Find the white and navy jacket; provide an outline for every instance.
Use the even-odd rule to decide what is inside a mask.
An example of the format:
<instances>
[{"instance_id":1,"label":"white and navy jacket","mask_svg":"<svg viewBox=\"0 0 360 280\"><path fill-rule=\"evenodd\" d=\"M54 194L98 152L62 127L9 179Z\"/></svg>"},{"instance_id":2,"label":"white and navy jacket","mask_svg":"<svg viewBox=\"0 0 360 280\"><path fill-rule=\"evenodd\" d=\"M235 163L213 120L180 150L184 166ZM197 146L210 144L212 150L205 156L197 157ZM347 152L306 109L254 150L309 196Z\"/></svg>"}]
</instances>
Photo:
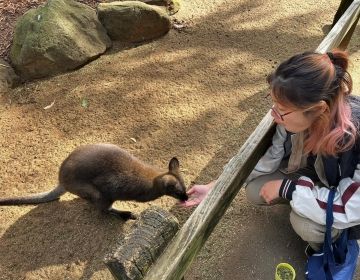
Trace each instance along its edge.
<instances>
[{"instance_id":1,"label":"white and navy jacket","mask_svg":"<svg viewBox=\"0 0 360 280\"><path fill-rule=\"evenodd\" d=\"M348 151L338 154L338 156L317 156L313 166L320 181L315 183L308 177L303 176L295 181L288 179L284 179L280 188L279 195L284 198L288 199L293 210L299 215L310 219L319 224L326 225L326 205L329 192L329 189L336 188L336 192L333 211L334 215L334 222L333 227L338 229L353 228L350 230L352 238L360 239L360 137L357 137L356 144ZM291 170L281 169L280 165L286 157L290 155L290 157L298 152L300 143L298 135L288 133L282 125L277 125L275 133L272 140L272 144L264 155L259 161L250 175L247 182L261 175L272 173L277 170L293 172L307 164L306 157L297 159L298 165L292 163ZM357 125L360 123L360 98L352 96L348 98L352 109L353 122ZM301 153L302 155L302 147L300 144Z\"/></svg>"}]
</instances>

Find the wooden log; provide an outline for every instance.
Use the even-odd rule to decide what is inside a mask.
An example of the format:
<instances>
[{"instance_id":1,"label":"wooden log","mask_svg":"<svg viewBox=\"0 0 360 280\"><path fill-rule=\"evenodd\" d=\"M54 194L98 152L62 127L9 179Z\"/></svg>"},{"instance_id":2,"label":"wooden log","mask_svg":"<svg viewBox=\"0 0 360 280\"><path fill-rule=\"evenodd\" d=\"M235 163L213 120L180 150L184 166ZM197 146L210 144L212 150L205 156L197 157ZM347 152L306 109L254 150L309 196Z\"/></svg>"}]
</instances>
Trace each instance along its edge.
<instances>
[{"instance_id":1,"label":"wooden log","mask_svg":"<svg viewBox=\"0 0 360 280\"><path fill-rule=\"evenodd\" d=\"M266 150L270 143L274 132L274 126L272 118L269 111L241 148L235 157L231 159L207 196L194 211L155 264L150 269L144 279L147 280L177 280L182 278L185 272L209 236L254 167ZM351 26L358 14L360 0L353 2L349 8L340 19L334 28L324 39L316 50L318 53L324 53L329 51L338 46Z\"/></svg>"},{"instance_id":2,"label":"wooden log","mask_svg":"<svg viewBox=\"0 0 360 280\"><path fill-rule=\"evenodd\" d=\"M162 252L178 230L179 228L179 224L176 218L169 212L159 207L150 207L142 212L129 233L125 238L120 240L116 249L110 254L106 256L104 261L107 266L115 278L120 280L138 280L143 279L149 268Z\"/></svg>"}]
</instances>

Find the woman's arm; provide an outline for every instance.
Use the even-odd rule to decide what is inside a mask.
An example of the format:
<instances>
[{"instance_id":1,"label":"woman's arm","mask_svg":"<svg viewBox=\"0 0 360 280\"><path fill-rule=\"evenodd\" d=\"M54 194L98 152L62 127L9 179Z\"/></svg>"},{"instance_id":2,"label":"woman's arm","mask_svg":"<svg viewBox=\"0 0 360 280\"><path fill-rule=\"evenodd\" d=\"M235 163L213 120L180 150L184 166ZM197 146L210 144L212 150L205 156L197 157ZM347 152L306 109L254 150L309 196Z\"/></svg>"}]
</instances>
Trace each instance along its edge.
<instances>
[{"instance_id":1,"label":"woman's arm","mask_svg":"<svg viewBox=\"0 0 360 280\"><path fill-rule=\"evenodd\" d=\"M287 133L284 127L280 125L277 125L275 134L273 136L272 140L272 144L258 162L253 170L247 178L246 183L262 175L270 174L274 172L278 169L283 158L285 154L284 144L287 136Z\"/></svg>"},{"instance_id":2,"label":"woman's arm","mask_svg":"<svg viewBox=\"0 0 360 280\"><path fill-rule=\"evenodd\" d=\"M246 183L259 176L272 173L277 170L283 158L285 153L284 144L287 136L287 132L283 126L277 125L276 127L276 131L272 139L272 144L266 152L258 162L254 169L248 177ZM180 205L186 207L190 207L198 205L206 196L209 191L215 184L216 180L215 180L205 185L195 185L190 188L188 192L189 200L185 202L180 203Z\"/></svg>"}]
</instances>

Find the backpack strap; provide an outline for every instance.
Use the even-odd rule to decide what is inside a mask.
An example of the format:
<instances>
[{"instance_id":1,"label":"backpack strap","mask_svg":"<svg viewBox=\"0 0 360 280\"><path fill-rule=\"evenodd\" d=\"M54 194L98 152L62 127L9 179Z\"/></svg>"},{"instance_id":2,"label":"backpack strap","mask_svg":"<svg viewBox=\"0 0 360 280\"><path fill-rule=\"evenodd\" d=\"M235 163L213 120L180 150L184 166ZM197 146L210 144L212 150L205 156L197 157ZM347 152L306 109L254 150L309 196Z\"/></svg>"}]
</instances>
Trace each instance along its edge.
<instances>
[{"instance_id":1,"label":"backpack strap","mask_svg":"<svg viewBox=\"0 0 360 280\"><path fill-rule=\"evenodd\" d=\"M324 257L324 268L326 275L326 280L333 280L330 269L330 264L335 262L334 261L334 257L332 249L332 243L331 230L333 223L334 220L333 215L333 204L335 193L336 188L331 188L333 189L330 189L327 203L326 214L326 230L324 243L323 247Z\"/></svg>"}]
</instances>

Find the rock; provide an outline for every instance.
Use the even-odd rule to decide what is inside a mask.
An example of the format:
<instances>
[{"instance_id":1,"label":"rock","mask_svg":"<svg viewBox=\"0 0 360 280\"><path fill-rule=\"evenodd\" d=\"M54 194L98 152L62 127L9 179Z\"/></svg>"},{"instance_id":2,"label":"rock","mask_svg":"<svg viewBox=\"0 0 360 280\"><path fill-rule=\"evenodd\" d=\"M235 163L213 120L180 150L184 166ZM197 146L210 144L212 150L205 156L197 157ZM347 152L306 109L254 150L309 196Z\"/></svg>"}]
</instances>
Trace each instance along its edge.
<instances>
[{"instance_id":1,"label":"rock","mask_svg":"<svg viewBox=\"0 0 360 280\"><path fill-rule=\"evenodd\" d=\"M180 8L180 0L170 0L168 5L167 7L170 14L171 15L172 15L178 12Z\"/></svg>"},{"instance_id":2,"label":"rock","mask_svg":"<svg viewBox=\"0 0 360 280\"><path fill-rule=\"evenodd\" d=\"M16 75L13 69L5 60L1 59L0 60L0 93L3 93L8 91L8 89L12 88L18 85L20 81L20 77Z\"/></svg>"},{"instance_id":3,"label":"rock","mask_svg":"<svg viewBox=\"0 0 360 280\"><path fill-rule=\"evenodd\" d=\"M10 55L11 61L23 80L43 77L63 72L77 68L96 58L103 53L111 46L111 41L107 35L105 30L98 19L95 10L84 4L71 0L49 0L45 5L28 11L18 21L16 25L15 33Z\"/></svg>"},{"instance_id":4,"label":"rock","mask_svg":"<svg viewBox=\"0 0 360 280\"><path fill-rule=\"evenodd\" d=\"M164 35L170 30L171 24L169 16L160 7L153 6L137 1L115 1L117 2L105 3L100 3L98 6L98 15L99 19L107 31L111 39L129 43L140 42L157 38Z\"/></svg>"},{"instance_id":5,"label":"rock","mask_svg":"<svg viewBox=\"0 0 360 280\"><path fill-rule=\"evenodd\" d=\"M170 15L172 15L178 12L180 8L180 1L178 0L137 0L139 1L150 5L154 5L166 7L167 10Z\"/></svg>"}]
</instances>

